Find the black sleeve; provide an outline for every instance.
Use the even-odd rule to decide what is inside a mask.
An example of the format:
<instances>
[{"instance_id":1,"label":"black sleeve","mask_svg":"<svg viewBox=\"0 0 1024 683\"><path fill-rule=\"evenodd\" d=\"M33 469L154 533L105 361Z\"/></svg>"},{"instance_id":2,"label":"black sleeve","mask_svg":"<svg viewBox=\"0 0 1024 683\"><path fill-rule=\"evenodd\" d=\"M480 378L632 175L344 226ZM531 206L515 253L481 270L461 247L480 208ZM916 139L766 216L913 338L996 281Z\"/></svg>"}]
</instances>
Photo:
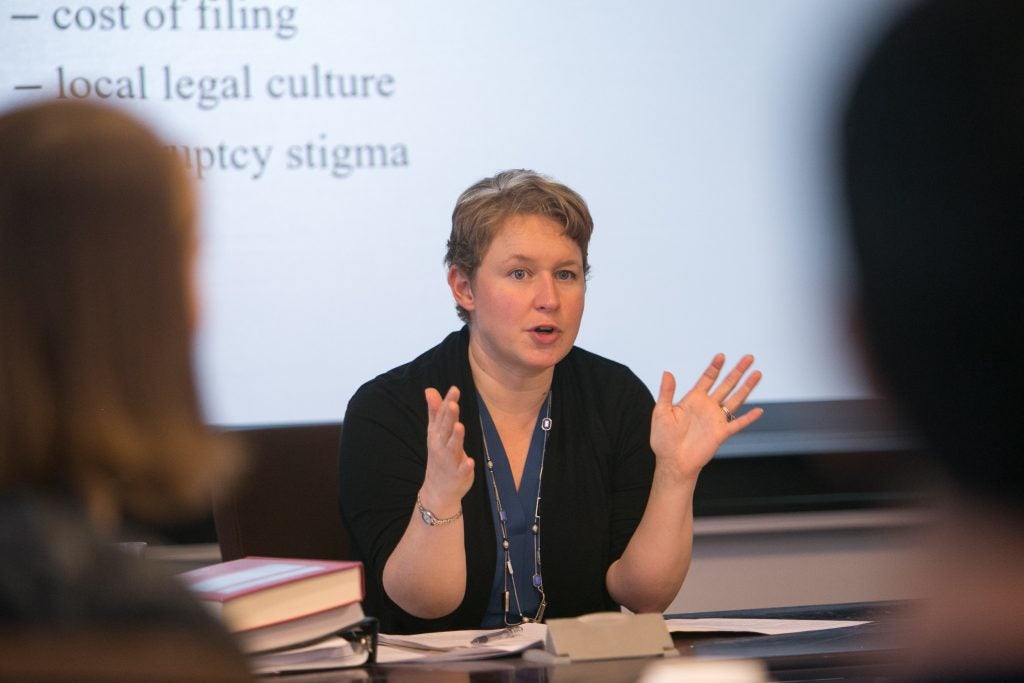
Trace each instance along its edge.
<instances>
[{"instance_id":1,"label":"black sleeve","mask_svg":"<svg viewBox=\"0 0 1024 683\"><path fill-rule=\"evenodd\" d=\"M367 574L367 612L385 620L386 615L392 608L382 589L382 576L385 563L403 536L425 473L426 455L426 405L419 409L371 382L360 389L350 402L345 416L339 453L339 503L341 515L360 559L364 562Z\"/></svg>"},{"instance_id":2,"label":"black sleeve","mask_svg":"<svg viewBox=\"0 0 1024 683\"><path fill-rule=\"evenodd\" d=\"M427 413L423 390L427 386L446 386L450 378L412 372L393 373L364 385L350 401L343 425L339 456L339 510L357 555L366 567L366 612L380 620L382 631L390 633L410 633L479 627L487 603L495 559L489 502L485 488L479 484L483 479L483 462L477 457L474 485L463 500L467 555L467 584L465 599L451 614L435 619L420 619L404 611L386 595L382 583L384 566L405 533L425 474ZM462 399L462 413L467 423L467 449L481 438L475 422L475 390L470 387Z\"/></svg>"},{"instance_id":3,"label":"black sleeve","mask_svg":"<svg viewBox=\"0 0 1024 683\"><path fill-rule=\"evenodd\" d=\"M653 478L655 457L650 446L650 429L654 400L646 386L631 371L623 380L623 385L617 395L618 399L613 415L618 416L615 433L616 443L612 468L610 499L610 561L618 559L624 551L644 514Z\"/></svg>"}]
</instances>

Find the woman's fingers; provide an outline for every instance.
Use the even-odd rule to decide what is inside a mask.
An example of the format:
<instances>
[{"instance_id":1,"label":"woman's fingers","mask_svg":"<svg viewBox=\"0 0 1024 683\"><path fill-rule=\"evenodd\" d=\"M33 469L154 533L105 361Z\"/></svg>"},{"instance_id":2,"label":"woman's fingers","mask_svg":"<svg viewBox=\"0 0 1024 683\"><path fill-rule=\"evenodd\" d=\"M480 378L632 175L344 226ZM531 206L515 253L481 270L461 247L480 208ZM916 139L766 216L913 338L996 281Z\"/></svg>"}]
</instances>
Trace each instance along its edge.
<instances>
[{"instance_id":1,"label":"woman's fingers","mask_svg":"<svg viewBox=\"0 0 1024 683\"><path fill-rule=\"evenodd\" d=\"M714 383L718 377L725 360L724 354L718 353L713 358L707 369L703 373L694 386L694 390L700 391L702 393L707 394L711 389Z\"/></svg>"},{"instance_id":2,"label":"woman's fingers","mask_svg":"<svg viewBox=\"0 0 1024 683\"><path fill-rule=\"evenodd\" d=\"M430 388L425 390L428 417L427 434L427 456L426 471L420 492L426 505L442 505L449 506L463 497L472 484L474 476L474 461L466 455L464 448L465 428L459 418L459 389L453 386L442 396L436 389Z\"/></svg>"},{"instance_id":3,"label":"woman's fingers","mask_svg":"<svg viewBox=\"0 0 1024 683\"><path fill-rule=\"evenodd\" d=\"M720 384L710 394L711 398L720 404L724 403L729 395L739 383L743 376L754 362L753 356L748 354L743 356L733 369L729 372Z\"/></svg>"},{"instance_id":4,"label":"woman's fingers","mask_svg":"<svg viewBox=\"0 0 1024 683\"><path fill-rule=\"evenodd\" d=\"M437 389L429 388L424 391L428 410L428 424L427 429L429 450L438 449L453 453L461 453L464 434L464 428L459 421L459 412L458 401L460 394L459 390L453 385L442 399Z\"/></svg>"},{"instance_id":5,"label":"woman's fingers","mask_svg":"<svg viewBox=\"0 0 1024 683\"><path fill-rule=\"evenodd\" d=\"M718 386L713 385L720 375L725 362L724 354L718 352L691 390L692 394L705 396L714 403L724 408L723 414L729 421L731 433L738 432L760 417L764 410L756 409L740 416L739 411L751 393L761 380L763 374L759 371L753 371L744 381L744 377L754 363L754 358L751 354L744 355L728 374L724 377ZM667 400L671 401L665 375L663 376L658 403L663 403ZM687 399L685 395L680 404ZM674 391L674 383L670 386Z\"/></svg>"},{"instance_id":6,"label":"woman's fingers","mask_svg":"<svg viewBox=\"0 0 1024 683\"><path fill-rule=\"evenodd\" d=\"M729 422L727 426L730 432L730 435L735 434L752 424L763 415L764 411L761 407L755 407L741 415L737 416L732 422Z\"/></svg>"},{"instance_id":7,"label":"woman's fingers","mask_svg":"<svg viewBox=\"0 0 1024 683\"><path fill-rule=\"evenodd\" d=\"M465 433L465 426L460 422L456 421L452 427L445 445L449 453L454 456L459 455L463 452L463 445Z\"/></svg>"},{"instance_id":8,"label":"woman's fingers","mask_svg":"<svg viewBox=\"0 0 1024 683\"><path fill-rule=\"evenodd\" d=\"M657 403L664 406L670 406L673 402L674 395L676 388L676 381L673 374L667 371L663 371L662 379L660 385Z\"/></svg>"},{"instance_id":9,"label":"woman's fingers","mask_svg":"<svg viewBox=\"0 0 1024 683\"><path fill-rule=\"evenodd\" d=\"M754 408L741 415L740 410L751 393L756 388L762 377L761 371L753 371L737 388L737 384L753 362L753 356L745 356L717 390L711 396L723 409L723 413L726 415L730 434L738 433L761 417L764 411L760 408Z\"/></svg>"},{"instance_id":10,"label":"woman's fingers","mask_svg":"<svg viewBox=\"0 0 1024 683\"><path fill-rule=\"evenodd\" d=\"M734 393L725 400L721 402L727 409L734 413L741 407L762 378L762 373L759 371L755 371L738 387Z\"/></svg>"},{"instance_id":11,"label":"woman's fingers","mask_svg":"<svg viewBox=\"0 0 1024 683\"><path fill-rule=\"evenodd\" d=\"M436 412L442 401L440 394L434 387L426 388L424 393L427 405L428 419L428 424L433 420Z\"/></svg>"}]
</instances>

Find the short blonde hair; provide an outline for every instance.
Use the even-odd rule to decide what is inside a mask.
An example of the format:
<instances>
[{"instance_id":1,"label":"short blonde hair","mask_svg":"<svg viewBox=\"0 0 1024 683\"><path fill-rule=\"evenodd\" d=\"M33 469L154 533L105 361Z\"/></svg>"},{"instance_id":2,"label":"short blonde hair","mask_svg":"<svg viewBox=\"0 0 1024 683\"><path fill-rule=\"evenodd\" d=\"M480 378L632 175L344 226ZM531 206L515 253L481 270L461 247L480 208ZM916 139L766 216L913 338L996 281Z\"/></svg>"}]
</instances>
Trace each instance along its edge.
<instances>
[{"instance_id":1,"label":"short blonde hair","mask_svg":"<svg viewBox=\"0 0 1024 683\"><path fill-rule=\"evenodd\" d=\"M479 181L463 192L457 201L452 216L452 229L447 244L445 265L459 268L471 281L496 233L508 218L519 215L540 215L553 219L564 227L564 234L578 245L582 254L584 275L589 274L588 247L593 230L593 221L586 203L580 195L568 187L534 171L518 169L505 171ZM469 313L456 303L457 314L465 322L469 323Z\"/></svg>"},{"instance_id":2,"label":"short blonde hair","mask_svg":"<svg viewBox=\"0 0 1024 683\"><path fill-rule=\"evenodd\" d=\"M191 344L190 266L195 239L195 199L185 171L150 130L122 112L87 103L51 103L31 106L0 116L0 338L0 488L66 493L86 499L91 491L102 490L124 511L142 519L163 520L209 505L211 489L232 470L233 448L203 424L193 376Z\"/></svg>"}]
</instances>

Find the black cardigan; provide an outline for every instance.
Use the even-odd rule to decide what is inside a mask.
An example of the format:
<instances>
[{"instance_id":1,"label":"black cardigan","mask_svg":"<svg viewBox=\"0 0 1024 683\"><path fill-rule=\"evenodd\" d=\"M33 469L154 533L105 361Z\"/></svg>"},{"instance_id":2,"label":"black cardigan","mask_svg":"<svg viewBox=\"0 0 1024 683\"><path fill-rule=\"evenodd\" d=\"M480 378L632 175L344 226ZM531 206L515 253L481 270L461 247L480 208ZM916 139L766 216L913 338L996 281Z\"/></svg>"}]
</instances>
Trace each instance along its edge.
<instances>
[{"instance_id":1,"label":"black cardigan","mask_svg":"<svg viewBox=\"0 0 1024 683\"><path fill-rule=\"evenodd\" d=\"M486 611L496 563L495 536L487 491L476 392L468 359L469 329L464 328L421 356L364 384L351 399L344 421L339 464L341 514L359 557L366 563L367 612L379 618L383 632L395 633L478 628ZM549 617L562 617L618 608L606 591L605 574L610 564L622 554L644 512L654 470L654 457L649 444L650 422L654 401L649 391L627 367L575 347L555 368L552 385L552 429L545 461L541 507L541 551ZM461 388L460 419L466 429L465 450L476 462L474 483L463 500L468 582L464 600L454 612L437 620L422 620L403 611L389 599L381 586L383 567L407 528L425 472L427 416L424 389L433 386L443 394L452 384Z\"/></svg>"}]
</instances>

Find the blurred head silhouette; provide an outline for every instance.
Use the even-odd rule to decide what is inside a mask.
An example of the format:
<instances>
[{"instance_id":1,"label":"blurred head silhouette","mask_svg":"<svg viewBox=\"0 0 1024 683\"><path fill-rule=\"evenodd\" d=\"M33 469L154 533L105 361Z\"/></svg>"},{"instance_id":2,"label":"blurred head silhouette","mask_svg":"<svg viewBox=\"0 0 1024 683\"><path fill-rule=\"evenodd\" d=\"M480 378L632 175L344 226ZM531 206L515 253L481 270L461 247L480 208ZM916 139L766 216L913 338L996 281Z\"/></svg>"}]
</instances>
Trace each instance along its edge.
<instances>
[{"instance_id":1,"label":"blurred head silhouette","mask_svg":"<svg viewBox=\"0 0 1024 683\"><path fill-rule=\"evenodd\" d=\"M926 439L934 456L962 493L1023 516L1024 431L1016 399L1024 346L1024 300L1020 297L1024 210L1024 4L1010 0L948 1L917 3L880 41L857 77L842 123L842 168L857 266L868 351L882 381Z\"/></svg>"},{"instance_id":2,"label":"blurred head silhouette","mask_svg":"<svg viewBox=\"0 0 1024 683\"><path fill-rule=\"evenodd\" d=\"M884 387L921 434L946 483L919 579L926 600L912 633L914 647L906 658L919 680L1024 680L1024 624L1019 617L1024 598L1024 437L1016 396L1024 346L1024 304L1020 295L1024 213L1024 6L1016 0L940 0L914 4L884 35L858 73L842 121L842 172L859 283L867 353Z\"/></svg>"},{"instance_id":3,"label":"blurred head silhouette","mask_svg":"<svg viewBox=\"0 0 1024 683\"><path fill-rule=\"evenodd\" d=\"M193 379L191 339L197 313L192 270L197 248L195 199L185 172L149 129L118 110L85 103L47 103L24 107L0 117L0 489L65 495L81 502L96 520L114 521L124 512L141 519L162 520L209 503L210 488L229 468L230 454L203 425Z\"/></svg>"}]
</instances>

